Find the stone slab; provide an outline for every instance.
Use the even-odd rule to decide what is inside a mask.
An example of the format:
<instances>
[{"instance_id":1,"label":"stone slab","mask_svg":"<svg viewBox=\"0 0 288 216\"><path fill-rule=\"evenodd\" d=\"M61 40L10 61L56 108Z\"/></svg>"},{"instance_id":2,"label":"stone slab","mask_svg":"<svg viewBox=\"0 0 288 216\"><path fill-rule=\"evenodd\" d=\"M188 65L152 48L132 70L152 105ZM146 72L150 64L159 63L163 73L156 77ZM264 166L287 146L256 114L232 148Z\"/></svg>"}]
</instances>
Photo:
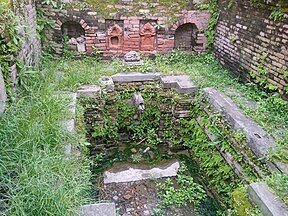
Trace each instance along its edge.
<instances>
[{"instance_id":1,"label":"stone slab","mask_svg":"<svg viewBox=\"0 0 288 216\"><path fill-rule=\"evenodd\" d=\"M210 103L215 111L219 112L231 125L234 129L240 131L244 133L248 141L248 146L254 153L259 159L266 155L268 149L275 150L276 144L273 138L264 131L263 128L250 118L243 114L236 104L228 97L223 93L219 91L214 88L209 87L204 89L205 95L206 93L208 103Z\"/></svg>"},{"instance_id":2,"label":"stone slab","mask_svg":"<svg viewBox=\"0 0 288 216\"><path fill-rule=\"evenodd\" d=\"M154 178L159 178L176 176L180 165L178 161L176 161L171 164L170 164L166 167L156 167L149 169L143 169L131 168L117 172L107 171L104 172L104 184L115 183L126 182L130 182L137 181Z\"/></svg>"},{"instance_id":3,"label":"stone slab","mask_svg":"<svg viewBox=\"0 0 288 216\"><path fill-rule=\"evenodd\" d=\"M253 183L249 185L248 190L249 197L252 202L257 205L260 210L264 216L288 216L288 209L286 205L276 197L272 189L269 188L266 184L262 182L257 182L259 183Z\"/></svg>"},{"instance_id":4,"label":"stone slab","mask_svg":"<svg viewBox=\"0 0 288 216\"><path fill-rule=\"evenodd\" d=\"M1 65L0 67L0 113L3 113L5 111L7 98L6 90L5 85L4 79L1 69Z\"/></svg>"},{"instance_id":5,"label":"stone slab","mask_svg":"<svg viewBox=\"0 0 288 216\"><path fill-rule=\"evenodd\" d=\"M127 62L123 61L123 64L129 66L139 66L143 65L143 60L138 60L140 61L131 62Z\"/></svg>"},{"instance_id":6,"label":"stone slab","mask_svg":"<svg viewBox=\"0 0 288 216\"><path fill-rule=\"evenodd\" d=\"M93 85L84 85L86 86L82 86L78 88L77 93L77 97L82 97L95 98L99 98L101 94L101 88L99 86Z\"/></svg>"},{"instance_id":7,"label":"stone slab","mask_svg":"<svg viewBox=\"0 0 288 216\"><path fill-rule=\"evenodd\" d=\"M81 206L79 212L78 216L116 216L116 210L115 203L96 203L98 204L93 204Z\"/></svg>"},{"instance_id":8,"label":"stone slab","mask_svg":"<svg viewBox=\"0 0 288 216\"><path fill-rule=\"evenodd\" d=\"M159 80L160 76L160 73L146 73L130 72L128 73L120 73L113 75L112 76L112 80L115 82L121 82L119 83L128 82L137 82L152 81Z\"/></svg>"},{"instance_id":9,"label":"stone slab","mask_svg":"<svg viewBox=\"0 0 288 216\"><path fill-rule=\"evenodd\" d=\"M189 76L185 75L181 75L177 76L161 76L160 79L161 82L165 89L166 88L175 88L181 94L189 94L194 95L196 90L196 87L192 81L191 81Z\"/></svg>"},{"instance_id":10,"label":"stone slab","mask_svg":"<svg viewBox=\"0 0 288 216\"><path fill-rule=\"evenodd\" d=\"M82 53L87 51L86 50L85 44L77 44L77 51Z\"/></svg>"},{"instance_id":11,"label":"stone slab","mask_svg":"<svg viewBox=\"0 0 288 216\"><path fill-rule=\"evenodd\" d=\"M77 93L66 92L62 92L58 94L62 96L66 99L68 110L71 114L71 118L69 118L63 121L62 124L63 126L68 132L73 133L75 130L75 125L76 107ZM71 144L69 143L68 143L63 146L63 151L65 155L71 155L73 152L73 148Z\"/></svg>"},{"instance_id":12,"label":"stone slab","mask_svg":"<svg viewBox=\"0 0 288 216\"><path fill-rule=\"evenodd\" d=\"M73 118L75 118L76 112L76 107L77 93L72 93L68 92L70 93L64 93L63 95L66 99L67 97L68 109L71 114L72 114Z\"/></svg>"}]
</instances>

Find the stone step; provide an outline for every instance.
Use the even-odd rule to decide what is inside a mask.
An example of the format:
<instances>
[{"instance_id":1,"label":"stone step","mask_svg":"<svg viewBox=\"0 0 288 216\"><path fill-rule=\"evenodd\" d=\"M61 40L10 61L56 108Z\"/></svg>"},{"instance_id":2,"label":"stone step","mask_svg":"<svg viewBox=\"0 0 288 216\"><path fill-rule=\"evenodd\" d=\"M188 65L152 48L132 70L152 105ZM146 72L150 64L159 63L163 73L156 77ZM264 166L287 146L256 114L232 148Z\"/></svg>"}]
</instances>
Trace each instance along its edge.
<instances>
[{"instance_id":1,"label":"stone step","mask_svg":"<svg viewBox=\"0 0 288 216\"><path fill-rule=\"evenodd\" d=\"M256 182L258 183L252 183L248 188L248 192L250 200L255 204L256 204L261 211L264 216L288 216L288 209L286 205L281 201L278 199L274 193L265 183L261 182Z\"/></svg>"},{"instance_id":2,"label":"stone step","mask_svg":"<svg viewBox=\"0 0 288 216\"><path fill-rule=\"evenodd\" d=\"M217 90L214 88L209 87L204 89L205 95L206 93L208 103L211 105L214 110L218 112L229 122L233 129L238 130L236 131L241 131L245 134L248 141L248 145L257 157L261 158L267 154L268 149L274 150L276 145L276 144L272 137L267 134L263 129L263 128L250 118L245 115L231 99L222 92Z\"/></svg>"},{"instance_id":3,"label":"stone step","mask_svg":"<svg viewBox=\"0 0 288 216\"><path fill-rule=\"evenodd\" d=\"M183 94L189 94L194 95L196 90L196 86L192 82L190 79L190 77L186 75L181 75L177 76L161 76L160 79L161 82L164 87L168 89L173 88L177 89L178 93Z\"/></svg>"},{"instance_id":4,"label":"stone step","mask_svg":"<svg viewBox=\"0 0 288 216\"><path fill-rule=\"evenodd\" d=\"M98 203L94 204L86 205L81 206L79 212L77 216L116 216L116 210L115 203L113 202L109 203Z\"/></svg>"},{"instance_id":5,"label":"stone step","mask_svg":"<svg viewBox=\"0 0 288 216\"><path fill-rule=\"evenodd\" d=\"M153 81L158 80L160 76L160 73L144 73L134 72L130 72L128 73L119 73L112 76L112 80L115 82L121 82L119 83L128 82L136 82Z\"/></svg>"}]
</instances>

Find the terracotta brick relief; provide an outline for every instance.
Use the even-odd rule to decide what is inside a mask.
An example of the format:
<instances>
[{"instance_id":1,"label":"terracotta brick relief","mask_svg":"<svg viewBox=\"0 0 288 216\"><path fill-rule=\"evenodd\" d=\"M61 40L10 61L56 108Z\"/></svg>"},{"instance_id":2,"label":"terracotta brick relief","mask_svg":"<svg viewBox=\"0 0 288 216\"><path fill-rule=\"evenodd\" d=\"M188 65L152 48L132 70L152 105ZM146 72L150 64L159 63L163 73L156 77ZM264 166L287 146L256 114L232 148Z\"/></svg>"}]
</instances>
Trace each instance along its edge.
<instances>
[{"instance_id":1,"label":"terracotta brick relief","mask_svg":"<svg viewBox=\"0 0 288 216\"><path fill-rule=\"evenodd\" d=\"M140 32L140 39L141 37L140 44L141 42L140 49L142 51L151 51L155 50L155 46L156 30L153 25L149 22L147 22L142 28Z\"/></svg>"},{"instance_id":2,"label":"terracotta brick relief","mask_svg":"<svg viewBox=\"0 0 288 216\"><path fill-rule=\"evenodd\" d=\"M121 27L117 24L112 25L107 31L107 48L111 50L120 50L122 49L123 37L123 31Z\"/></svg>"}]
</instances>

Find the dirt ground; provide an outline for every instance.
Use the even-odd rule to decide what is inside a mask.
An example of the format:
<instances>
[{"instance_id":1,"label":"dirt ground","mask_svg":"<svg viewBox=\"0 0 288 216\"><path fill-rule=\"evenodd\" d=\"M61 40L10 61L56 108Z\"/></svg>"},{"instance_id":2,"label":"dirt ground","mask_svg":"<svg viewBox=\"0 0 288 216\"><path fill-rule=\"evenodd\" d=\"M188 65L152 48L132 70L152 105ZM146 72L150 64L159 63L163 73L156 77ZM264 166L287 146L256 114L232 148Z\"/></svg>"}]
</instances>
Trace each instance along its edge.
<instances>
[{"instance_id":1,"label":"dirt ground","mask_svg":"<svg viewBox=\"0 0 288 216\"><path fill-rule=\"evenodd\" d=\"M177 208L172 206L169 209L161 207L161 200L157 196L157 192L156 181L164 181L163 180L145 180L133 182L123 183L113 183L105 185L103 191L103 199L108 200L113 200L116 204L116 208L118 208L121 216L156 216L160 215L171 216L192 216L194 215L192 206L183 208Z\"/></svg>"}]
</instances>

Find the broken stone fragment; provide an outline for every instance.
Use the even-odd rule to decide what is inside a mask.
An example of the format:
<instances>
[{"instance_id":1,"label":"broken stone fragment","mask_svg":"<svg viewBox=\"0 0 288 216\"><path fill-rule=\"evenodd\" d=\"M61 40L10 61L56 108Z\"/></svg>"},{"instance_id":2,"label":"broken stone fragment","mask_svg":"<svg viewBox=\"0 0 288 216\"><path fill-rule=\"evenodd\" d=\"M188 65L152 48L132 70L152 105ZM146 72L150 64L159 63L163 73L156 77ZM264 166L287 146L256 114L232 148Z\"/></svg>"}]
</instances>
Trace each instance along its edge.
<instances>
[{"instance_id":1,"label":"broken stone fragment","mask_svg":"<svg viewBox=\"0 0 288 216\"><path fill-rule=\"evenodd\" d=\"M150 149L150 147L147 147L143 152L144 154L148 152Z\"/></svg>"},{"instance_id":2,"label":"broken stone fragment","mask_svg":"<svg viewBox=\"0 0 288 216\"><path fill-rule=\"evenodd\" d=\"M155 158L155 154L151 151L148 151L149 156L152 160L153 159Z\"/></svg>"},{"instance_id":3,"label":"broken stone fragment","mask_svg":"<svg viewBox=\"0 0 288 216\"><path fill-rule=\"evenodd\" d=\"M133 153L137 153L137 150L135 148L131 148L130 151Z\"/></svg>"},{"instance_id":4,"label":"broken stone fragment","mask_svg":"<svg viewBox=\"0 0 288 216\"><path fill-rule=\"evenodd\" d=\"M133 197L132 196L131 194L127 194L123 196L124 199L128 200Z\"/></svg>"},{"instance_id":5,"label":"broken stone fragment","mask_svg":"<svg viewBox=\"0 0 288 216\"><path fill-rule=\"evenodd\" d=\"M77 51L81 53L84 52L86 52L86 49L85 44L77 44Z\"/></svg>"},{"instance_id":6,"label":"broken stone fragment","mask_svg":"<svg viewBox=\"0 0 288 216\"><path fill-rule=\"evenodd\" d=\"M78 45L76 44L78 44L76 39L72 37L72 38L69 39L68 44Z\"/></svg>"},{"instance_id":7,"label":"broken stone fragment","mask_svg":"<svg viewBox=\"0 0 288 216\"><path fill-rule=\"evenodd\" d=\"M124 57L125 62L133 62L140 61L140 57L139 53L138 53L135 51L131 51L127 53Z\"/></svg>"},{"instance_id":8,"label":"broken stone fragment","mask_svg":"<svg viewBox=\"0 0 288 216\"><path fill-rule=\"evenodd\" d=\"M80 36L82 37L79 37L76 39L78 43L84 43L85 39L84 36Z\"/></svg>"}]
</instances>

